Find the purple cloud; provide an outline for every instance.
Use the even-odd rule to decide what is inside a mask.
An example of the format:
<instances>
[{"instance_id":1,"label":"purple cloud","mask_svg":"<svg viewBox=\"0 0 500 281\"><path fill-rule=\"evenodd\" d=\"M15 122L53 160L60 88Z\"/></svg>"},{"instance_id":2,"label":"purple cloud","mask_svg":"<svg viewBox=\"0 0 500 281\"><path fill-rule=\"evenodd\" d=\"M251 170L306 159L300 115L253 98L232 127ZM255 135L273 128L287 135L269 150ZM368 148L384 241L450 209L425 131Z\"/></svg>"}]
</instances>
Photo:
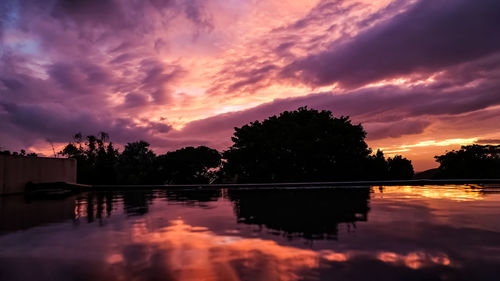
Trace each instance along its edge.
<instances>
[{"instance_id":1,"label":"purple cloud","mask_svg":"<svg viewBox=\"0 0 500 281\"><path fill-rule=\"evenodd\" d=\"M500 51L500 2L493 0L470 1L466 0L449 1L443 0L423 0L416 3L413 7L389 20L376 25L340 45L334 44L326 51L307 56L288 65L281 72L281 77L296 79L313 86L320 86L327 85L337 82L344 87L349 88L357 87L384 79L417 73L438 71L446 67L477 59L491 54Z\"/></svg>"},{"instance_id":2,"label":"purple cloud","mask_svg":"<svg viewBox=\"0 0 500 281\"><path fill-rule=\"evenodd\" d=\"M443 80L449 80L443 85L441 80L429 84L410 87L402 86L392 86L374 87L355 90L340 94L330 92L310 94L300 97L278 99L246 110L222 114L188 123L181 131L172 131L169 137L184 138L204 138L219 148L224 148L231 144L229 137L233 132L233 128L256 120L260 120L286 110L294 110L301 106L308 106L312 108L323 110L331 110L335 116L350 116L356 122L361 122L367 131L369 140L374 140L386 138L396 138L407 135L419 134L433 124L441 120L450 124L450 129L457 128L464 130L471 130L471 126L481 129L492 125L480 125L481 121L492 117L483 116L478 118L476 112L481 112L500 104L500 77L498 73L498 67L492 67L500 62L500 57L475 62L449 69L440 76ZM459 87L455 86L464 81L463 75L470 75L469 80L475 82L474 86ZM490 68L482 67L487 62ZM456 84L452 76L457 78ZM499 117L495 111L493 115ZM468 124L468 120L473 123Z\"/></svg>"},{"instance_id":3,"label":"purple cloud","mask_svg":"<svg viewBox=\"0 0 500 281\"><path fill-rule=\"evenodd\" d=\"M484 144L496 145L500 144L500 139L480 139L476 141L477 144L486 145Z\"/></svg>"}]
</instances>

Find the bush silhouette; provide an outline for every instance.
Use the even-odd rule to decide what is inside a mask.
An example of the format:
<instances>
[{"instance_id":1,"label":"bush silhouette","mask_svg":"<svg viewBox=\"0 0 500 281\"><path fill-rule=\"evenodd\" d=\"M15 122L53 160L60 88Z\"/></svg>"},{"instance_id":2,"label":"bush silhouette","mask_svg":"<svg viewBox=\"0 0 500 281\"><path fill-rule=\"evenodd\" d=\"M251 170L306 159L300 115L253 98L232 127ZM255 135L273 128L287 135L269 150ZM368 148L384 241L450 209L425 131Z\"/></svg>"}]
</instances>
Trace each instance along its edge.
<instances>
[{"instance_id":1,"label":"bush silhouette","mask_svg":"<svg viewBox=\"0 0 500 281\"><path fill-rule=\"evenodd\" d=\"M439 156L435 156L436 161L440 164L438 173L435 177L442 178L500 178L500 145L476 145L462 146L460 150L454 150Z\"/></svg>"}]
</instances>

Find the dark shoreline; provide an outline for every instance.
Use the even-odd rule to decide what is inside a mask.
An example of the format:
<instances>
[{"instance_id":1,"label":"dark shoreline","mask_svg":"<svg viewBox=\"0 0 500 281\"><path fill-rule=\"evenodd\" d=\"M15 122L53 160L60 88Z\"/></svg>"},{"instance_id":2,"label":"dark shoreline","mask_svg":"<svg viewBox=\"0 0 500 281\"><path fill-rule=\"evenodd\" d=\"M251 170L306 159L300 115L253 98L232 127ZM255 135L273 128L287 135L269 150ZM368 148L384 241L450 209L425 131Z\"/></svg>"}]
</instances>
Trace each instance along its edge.
<instances>
[{"instance_id":1,"label":"dark shoreline","mask_svg":"<svg viewBox=\"0 0 500 281\"><path fill-rule=\"evenodd\" d=\"M89 185L89 188L96 189L127 189L140 187L156 189L165 189L188 188L199 189L222 188L297 188L320 187L359 187L382 186L391 186L406 185L411 186L434 185L467 184L475 184L479 185L486 184L500 184L500 179L452 179L432 180L402 180L380 181L353 181L331 182L312 182L290 183L257 183L235 184L196 184L174 185Z\"/></svg>"},{"instance_id":2,"label":"dark shoreline","mask_svg":"<svg viewBox=\"0 0 500 281\"><path fill-rule=\"evenodd\" d=\"M63 182L50 183L28 184L26 190L27 193L60 190L79 192L83 191L118 190L133 190L168 189L190 189L201 190L225 188L244 189L278 189L301 188L317 188L340 187L358 188L376 186L411 186L434 185L460 185L467 184L483 186L482 185L500 185L500 179L421 179L417 180L402 180L380 181L354 181L332 182L312 182L290 183L258 183L236 184L196 184L174 185L91 185L67 183Z\"/></svg>"}]
</instances>

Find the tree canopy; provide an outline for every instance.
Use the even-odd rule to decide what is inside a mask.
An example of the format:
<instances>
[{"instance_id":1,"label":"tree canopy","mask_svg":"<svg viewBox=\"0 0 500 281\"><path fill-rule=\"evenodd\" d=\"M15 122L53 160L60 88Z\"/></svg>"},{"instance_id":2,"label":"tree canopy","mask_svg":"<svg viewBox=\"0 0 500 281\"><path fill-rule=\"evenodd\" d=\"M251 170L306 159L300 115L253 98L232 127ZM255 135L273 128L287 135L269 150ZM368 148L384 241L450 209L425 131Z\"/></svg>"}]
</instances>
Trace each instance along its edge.
<instances>
[{"instance_id":1,"label":"tree canopy","mask_svg":"<svg viewBox=\"0 0 500 281\"><path fill-rule=\"evenodd\" d=\"M138 141L136 142L128 143L126 144L123 152L119 155L117 164L118 178L118 182L124 184L154 184L159 183L156 181L155 168L154 166L156 157L153 151L149 149L150 143L143 141Z\"/></svg>"},{"instance_id":2,"label":"tree canopy","mask_svg":"<svg viewBox=\"0 0 500 281\"><path fill-rule=\"evenodd\" d=\"M78 160L78 182L96 184L203 184L215 182L238 183L327 181L354 180L410 179L413 175L413 168L410 161L400 156L386 159L382 151L378 151L374 156L365 141L366 133L360 124L353 124L348 117L333 117L331 111L320 111L302 107L293 111L286 111L262 121L256 121L235 129L232 146L221 154L216 150L205 146L193 147L186 147L157 156L150 148L150 144L142 140L126 144L122 153L113 147L106 133L99 133L97 137L92 135L85 137L77 133L72 141L59 154Z\"/></svg>"},{"instance_id":3,"label":"tree canopy","mask_svg":"<svg viewBox=\"0 0 500 281\"><path fill-rule=\"evenodd\" d=\"M397 155L392 158L388 158L387 165L388 179L398 180L411 179L414 175L414 170L411 161L405 158L404 159L401 155Z\"/></svg>"},{"instance_id":4,"label":"tree canopy","mask_svg":"<svg viewBox=\"0 0 500 281\"><path fill-rule=\"evenodd\" d=\"M159 156L157 160L160 177L162 178L162 182L172 184L205 184L210 183L215 180L215 169L221 165L221 155L217 150L204 146L200 146L198 147L187 147L171 152Z\"/></svg>"},{"instance_id":5,"label":"tree canopy","mask_svg":"<svg viewBox=\"0 0 500 281\"><path fill-rule=\"evenodd\" d=\"M500 178L500 145L481 145L476 144L472 145L462 146L460 150L452 150L443 155L435 156L436 161L440 164L438 173L435 177L442 178Z\"/></svg>"},{"instance_id":6,"label":"tree canopy","mask_svg":"<svg viewBox=\"0 0 500 281\"><path fill-rule=\"evenodd\" d=\"M59 154L71 158L75 158L77 161L77 180L79 183L94 184L110 184L115 183L116 179L115 167L118 155L118 151L113 146L112 142L107 143L109 136L106 132L102 132L97 135L99 136L90 135L85 137L80 133L75 134L73 138L74 141L67 144Z\"/></svg>"},{"instance_id":7,"label":"tree canopy","mask_svg":"<svg viewBox=\"0 0 500 281\"><path fill-rule=\"evenodd\" d=\"M193 147L188 147L157 156L150 148L150 144L144 140L127 143L121 153L113 147L106 133L99 133L98 137L91 135L85 137L79 133L74 136L74 141L67 144L59 154L77 160L77 179L78 183L95 184L125 184L129 185L152 184L199 184L212 182L215 178L215 169L221 165L221 156L218 151L205 146Z\"/></svg>"},{"instance_id":8,"label":"tree canopy","mask_svg":"<svg viewBox=\"0 0 500 281\"><path fill-rule=\"evenodd\" d=\"M221 174L228 180L239 182L287 182L357 180L368 179L373 173L368 170L376 167L385 171L377 177L385 177L387 164L383 155L379 155L380 166L375 158L369 156L371 152L365 141L366 133L360 124L353 124L348 117L333 117L330 111L319 111L302 107L297 110L283 112L277 116L272 116L262 122L256 121L236 129L232 138L234 144L222 154L225 161ZM394 162L395 166L401 162Z\"/></svg>"}]
</instances>

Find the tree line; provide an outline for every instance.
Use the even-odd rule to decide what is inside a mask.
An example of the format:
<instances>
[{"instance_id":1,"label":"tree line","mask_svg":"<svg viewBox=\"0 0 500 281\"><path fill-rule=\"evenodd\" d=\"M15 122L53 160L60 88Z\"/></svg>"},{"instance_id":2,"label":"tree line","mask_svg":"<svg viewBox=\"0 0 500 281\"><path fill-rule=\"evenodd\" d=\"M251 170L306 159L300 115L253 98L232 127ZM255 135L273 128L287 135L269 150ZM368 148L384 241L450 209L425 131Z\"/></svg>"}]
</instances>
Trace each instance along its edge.
<instances>
[{"instance_id":1,"label":"tree line","mask_svg":"<svg viewBox=\"0 0 500 281\"><path fill-rule=\"evenodd\" d=\"M195 184L220 183L298 182L364 180L399 180L410 179L415 175L411 161L399 155L387 158L379 149L374 154L365 142L366 134L361 124L353 124L348 116L334 117L331 111L320 111L302 107L293 111L285 111L261 121L255 121L235 129L232 139L233 145L223 152L204 146L186 147L157 156L150 148L150 144L142 140L125 144L122 153L115 148L107 133L84 136L79 133L58 153L62 156L77 159L78 182L89 184ZM435 157L440 166L435 178L500 178L500 146L482 145L472 145ZM37 156L22 151L17 155Z\"/></svg>"},{"instance_id":2,"label":"tree line","mask_svg":"<svg viewBox=\"0 0 500 281\"><path fill-rule=\"evenodd\" d=\"M374 156L365 141L366 133L361 125L352 124L348 117L335 118L330 111L319 111L304 107L294 111L286 111L276 116L272 116L262 122L256 121L236 129L232 138L233 144L228 150L221 152L205 146L188 147L158 155L151 150L149 143L142 140L125 144L122 153L116 149L106 133L86 136L76 134L73 141L65 146L60 155L78 160L78 182L93 184L186 184L231 183L286 182L360 180L410 179L414 174L411 161L400 156L385 159L383 151L377 151Z\"/></svg>"}]
</instances>

